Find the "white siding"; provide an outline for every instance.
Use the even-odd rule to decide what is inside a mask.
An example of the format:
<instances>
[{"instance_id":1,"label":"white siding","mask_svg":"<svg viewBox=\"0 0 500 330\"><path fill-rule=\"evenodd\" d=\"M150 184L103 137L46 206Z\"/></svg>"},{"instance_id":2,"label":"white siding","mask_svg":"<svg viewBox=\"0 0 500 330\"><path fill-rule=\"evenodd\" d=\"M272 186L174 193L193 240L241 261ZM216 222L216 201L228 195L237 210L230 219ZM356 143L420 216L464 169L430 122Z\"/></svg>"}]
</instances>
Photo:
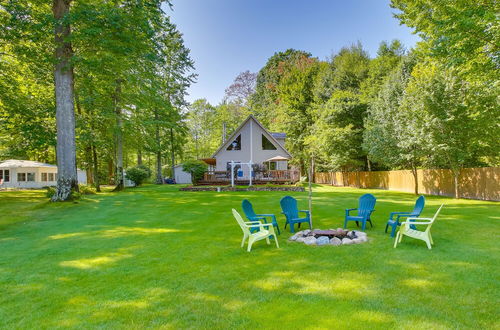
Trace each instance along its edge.
<instances>
[{"instance_id":1,"label":"white siding","mask_svg":"<svg viewBox=\"0 0 500 330\"><path fill-rule=\"evenodd\" d=\"M240 130L231 141L228 140L215 157L217 162L216 167L216 171L226 171L227 163L231 161L246 163L251 161L255 164L263 164L264 161L273 157L278 156L289 157L287 153L280 144L276 145L276 143L270 135L264 130L251 118ZM263 135L276 146L277 150L263 150L261 137ZM240 133L241 135L241 150L227 150L227 148ZM287 170L287 161L283 161L278 163L278 169ZM248 176L248 166L242 165L244 176Z\"/></svg>"},{"instance_id":2,"label":"white siding","mask_svg":"<svg viewBox=\"0 0 500 330\"><path fill-rule=\"evenodd\" d=\"M4 182L0 187L1 188L10 188L27 189L40 188L48 186L54 186L57 184L56 177L57 171L57 167L20 167L16 168L2 168L2 170L10 170L10 182ZM18 181L18 173L35 173L35 181ZM78 170L77 175L79 184L86 184L87 180L85 171ZM42 181L42 173L53 174L54 180L48 181ZM49 175L47 175L47 179L49 179Z\"/></svg>"},{"instance_id":3,"label":"white siding","mask_svg":"<svg viewBox=\"0 0 500 330\"><path fill-rule=\"evenodd\" d=\"M182 166L183 165L179 165L174 167L174 178L176 183L179 184L191 184L192 182L192 178L190 173L183 171Z\"/></svg>"}]
</instances>

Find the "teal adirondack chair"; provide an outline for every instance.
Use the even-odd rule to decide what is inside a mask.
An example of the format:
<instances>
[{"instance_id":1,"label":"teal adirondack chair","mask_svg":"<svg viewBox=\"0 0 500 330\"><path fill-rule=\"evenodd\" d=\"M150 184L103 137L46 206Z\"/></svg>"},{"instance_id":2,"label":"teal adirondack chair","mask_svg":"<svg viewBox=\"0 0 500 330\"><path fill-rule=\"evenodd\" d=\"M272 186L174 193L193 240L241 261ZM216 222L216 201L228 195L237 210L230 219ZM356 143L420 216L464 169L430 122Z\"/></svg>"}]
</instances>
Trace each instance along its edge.
<instances>
[{"instance_id":1,"label":"teal adirondack chair","mask_svg":"<svg viewBox=\"0 0 500 330\"><path fill-rule=\"evenodd\" d=\"M373 228L373 225L370 217L374 209L376 198L371 194L363 194L359 199L359 207L357 208L346 209L345 212L344 230L347 226L348 221L355 221L357 226L359 226L359 222L363 223L362 224L362 231L364 231L366 226L366 222L369 222ZM357 210L357 216L351 215L350 216L350 212L356 210Z\"/></svg>"},{"instance_id":2,"label":"teal adirondack chair","mask_svg":"<svg viewBox=\"0 0 500 330\"><path fill-rule=\"evenodd\" d=\"M267 218L271 219L270 220L270 221L277 230L278 234L280 234L280 230L275 216L274 214L256 214L250 201L246 199L245 198L242 202L242 208L245 215L249 221L259 221L261 220L265 222L263 223L267 223ZM253 232L258 231L258 228L253 228L249 231Z\"/></svg>"},{"instance_id":3,"label":"teal adirondack chair","mask_svg":"<svg viewBox=\"0 0 500 330\"><path fill-rule=\"evenodd\" d=\"M409 212L390 212L390 216L385 228L385 232L387 233L388 227L391 226L391 237L394 237L398 226L400 226L400 218L414 218L419 217L424 208L425 202L425 196L420 196L416 201L413 211ZM411 229L416 229L413 225Z\"/></svg>"},{"instance_id":4,"label":"teal adirondack chair","mask_svg":"<svg viewBox=\"0 0 500 330\"><path fill-rule=\"evenodd\" d=\"M433 223L434 223L444 204L439 207L433 218L407 218L406 221L401 223L400 229L397 234L395 239L394 248L396 248L398 243L402 241L403 236L411 237L419 240L423 240L426 244L429 250L431 249L434 242L431 235L430 230ZM425 225L427 228L423 231L410 228L416 225Z\"/></svg>"},{"instance_id":5,"label":"teal adirondack chair","mask_svg":"<svg viewBox=\"0 0 500 330\"><path fill-rule=\"evenodd\" d=\"M282 214L284 214L286 218L285 229L288 224L290 225L290 229L291 233L295 233L294 225L297 224L299 229L301 223L308 223L310 229L312 229L311 224L310 218L310 214L308 210L298 210L297 204L297 200L290 196L286 196L281 199L280 203L282 210ZM299 212L305 213L305 217L299 217Z\"/></svg>"},{"instance_id":6,"label":"teal adirondack chair","mask_svg":"<svg viewBox=\"0 0 500 330\"><path fill-rule=\"evenodd\" d=\"M267 244L271 244L269 238L274 238L277 248L279 248L278 240L277 240L272 223L263 224L258 221L254 221L246 222L242 219L241 215L234 209L232 209L233 215L240 226L242 230L244 235L242 240L241 247L244 247L245 242L248 238L248 244L247 251L250 252L252 247L253 243L259 240L266 239ZM251 228L259 228L260 230L254 233L249 232Z\"/></svg>"}]
</instances>

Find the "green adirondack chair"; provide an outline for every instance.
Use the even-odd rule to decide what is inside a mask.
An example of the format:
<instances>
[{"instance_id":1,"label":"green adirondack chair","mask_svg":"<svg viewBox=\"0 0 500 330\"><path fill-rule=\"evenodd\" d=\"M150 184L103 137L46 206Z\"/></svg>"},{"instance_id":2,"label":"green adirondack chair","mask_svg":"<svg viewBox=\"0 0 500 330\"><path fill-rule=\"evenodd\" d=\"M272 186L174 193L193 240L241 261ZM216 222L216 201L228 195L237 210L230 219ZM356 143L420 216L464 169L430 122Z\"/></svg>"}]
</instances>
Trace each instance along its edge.
<instances>
[{"instance_id":1,"label":"green adirondack chair","mask_svg":"<svg viewBox=\"0 0 500 330\"><path fill-rule=\"evenodd\" d=\"M243 237L241 247L244 247L245 242L248 238L248 245L247 250L249 253L254 242L259 240L266 239L267 244L271 244L269 238L274 238L277 248L279 248L278 241L274 230L273 223L262 223L259 221L253 221L245 222L242 218L240 214L234 209L232 209L232 213L240 226L243 232ZM259 228L260 230L251 234L250 230L251 228Z\"/></svg>"},{"instance_id":2,"label":"green adirondack chair","mask_svg":"<svg viewBox=\"0 0 500 330\"><path fill-rule=\"evenodd\" d=\"M396 248L398 243L402 241L403 236L411 237L419 240L423 240L427 245L428 249L432 249L432 244L434 244L430 231L432 225L436 219L442 208L444 205L443 203L439 208L435 214L433 218L420 218L415 217L413 218L409 218L404 222L401 223L401 227L397 234L395 239L394 248ZM410 228L414 225L426 225L426 229L423 231Z\"/></svg>"}]
</instances>

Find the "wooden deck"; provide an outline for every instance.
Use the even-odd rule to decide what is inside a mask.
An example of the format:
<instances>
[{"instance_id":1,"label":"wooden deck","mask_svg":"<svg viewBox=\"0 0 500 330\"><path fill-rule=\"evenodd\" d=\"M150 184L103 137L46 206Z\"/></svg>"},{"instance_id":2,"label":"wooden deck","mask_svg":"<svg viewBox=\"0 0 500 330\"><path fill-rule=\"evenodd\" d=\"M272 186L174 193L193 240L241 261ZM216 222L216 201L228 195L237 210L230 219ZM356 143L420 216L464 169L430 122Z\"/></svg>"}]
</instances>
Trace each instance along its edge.
<instances>
[{"instance_id":1,"label":"wooden deck","mask_svg":"<svg viewBox=\"0 0 500 330\"><path fill-rule=\"evenodd\" d=\"M252 184L256 185L273 184L286 184L295 183L300 180L300 172L297 170L272 170L268 171L255 173L254 178L252 180ZM198 182L198 185L227 185L231 184L231 177L230 172L222 171L209 171L204 174L204 178ZM235 177L234 180L235 185L248 185L250 181L248 177Z\"/></svg>"}]
</instances>

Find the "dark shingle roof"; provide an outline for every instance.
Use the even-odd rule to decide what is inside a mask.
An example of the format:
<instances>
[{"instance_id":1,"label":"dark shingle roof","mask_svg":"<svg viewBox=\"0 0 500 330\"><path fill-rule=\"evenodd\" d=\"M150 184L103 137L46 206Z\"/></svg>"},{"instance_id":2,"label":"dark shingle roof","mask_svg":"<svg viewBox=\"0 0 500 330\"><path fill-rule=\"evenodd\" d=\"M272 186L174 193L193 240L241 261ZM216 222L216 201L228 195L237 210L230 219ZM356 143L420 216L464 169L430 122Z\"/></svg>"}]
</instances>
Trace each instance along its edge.
<instances>
[{"instance_id":1,"label":"dark shingle roof","mask_svg":"<svg viewBox=\"0 0 500 330\"><path fill-rule=\"evenodd\" d=\"M286 133L273 132L269 133L276 139L285 139L286 137Z\"/></svg>"}]
</instances>

